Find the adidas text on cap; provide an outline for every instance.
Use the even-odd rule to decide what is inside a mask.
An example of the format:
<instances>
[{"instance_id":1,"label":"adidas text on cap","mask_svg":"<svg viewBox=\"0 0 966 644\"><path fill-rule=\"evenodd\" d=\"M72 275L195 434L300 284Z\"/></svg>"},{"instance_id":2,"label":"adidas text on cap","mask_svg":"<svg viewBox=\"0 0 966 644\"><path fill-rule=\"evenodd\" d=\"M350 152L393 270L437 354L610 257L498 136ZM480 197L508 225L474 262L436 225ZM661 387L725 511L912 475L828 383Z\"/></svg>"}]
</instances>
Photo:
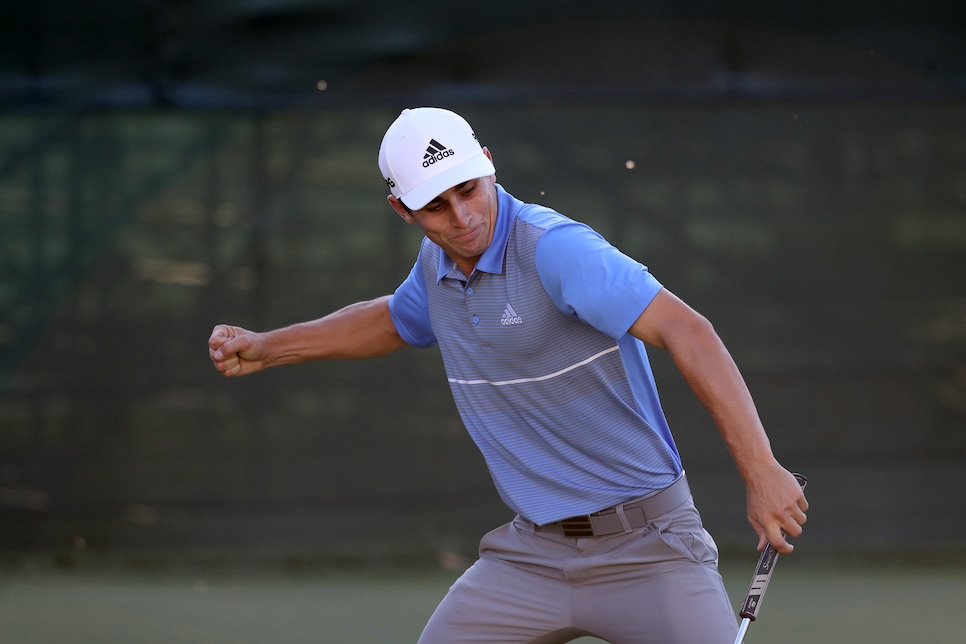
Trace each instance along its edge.
<instances>
[{"instance_id":1,"label":"adidas text on cap","mask_svg":"<svg viewBox=\"0 0 966 644\"><path fill-rule=\"evenodd\" d=\"M400 199L410 210L419 210L446 190L469 180L495 174L494 166L484 152L468 122L456 113L442 108L426 108L404 109L384 135L380 149L378 161L380 170L393 195Z\"/></svg>"}]
</instances>

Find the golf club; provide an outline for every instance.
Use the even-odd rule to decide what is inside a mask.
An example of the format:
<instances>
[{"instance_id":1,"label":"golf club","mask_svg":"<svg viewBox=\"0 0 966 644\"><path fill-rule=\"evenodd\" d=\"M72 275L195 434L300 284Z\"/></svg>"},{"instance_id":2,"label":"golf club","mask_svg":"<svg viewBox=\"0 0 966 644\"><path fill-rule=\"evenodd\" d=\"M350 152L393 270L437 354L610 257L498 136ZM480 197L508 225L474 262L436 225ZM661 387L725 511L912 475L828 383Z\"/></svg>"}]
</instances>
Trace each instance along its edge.
<instances>
[{"instance_id":1,"label":"golf club","mask_svg":"<svg viewBox=\"0 0 966 644\"><path fill-rule=\"evenodd\" d=\"M764 595L778 559L778 553L771 544L767 543L760 556L754 576L739 614L742 621L734 644L741 644L751 622L756 620ZM804 491L808 479L799 473L793 474Z\"/></svg>"}]
</instances>

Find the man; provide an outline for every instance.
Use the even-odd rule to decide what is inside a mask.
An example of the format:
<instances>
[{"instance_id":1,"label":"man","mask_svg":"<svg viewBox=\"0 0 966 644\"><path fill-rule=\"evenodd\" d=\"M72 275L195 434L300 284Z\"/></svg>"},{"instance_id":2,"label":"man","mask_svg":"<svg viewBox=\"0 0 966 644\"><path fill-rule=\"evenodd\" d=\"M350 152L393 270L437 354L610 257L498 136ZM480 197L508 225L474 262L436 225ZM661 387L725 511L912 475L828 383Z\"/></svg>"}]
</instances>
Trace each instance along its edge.
<instances>
[{"instance_id":1,"label":"man","mask_svg":"<svg viewBox=\"0 0 966 644\"><path fill-rule=\"evenodd\" d=\"M800 536L808 505L794 477L776 461L750 395L735 364L709 322L664 288L643 265L619 252L591 229L544 207L518 201L497 184L490 151L479 144L468 122L451 111L434 108L405 109L384 134L378 164L390 189L389 204L406 223L419 225L425 236L413 269L393 295L351 305L323 318L261 334L225 324L214 327L208 350L217 369L227 376L243 375L273 366L310 360L377 357L407 346L439 346L454 399L465 425L483 455L501 497L519 516L482 538L479 558L450 589L425 628L419 642L562 642L589 634L616 644L636 642L703 644L733 642L738 624L717 570L717 551L694 506L678 453L660 405L644 344L665 348L720 430L747 488L748 518L759 536L759 550L768 540L783 554L793 550L783 535Z\"/></svg>"}]
</instances>

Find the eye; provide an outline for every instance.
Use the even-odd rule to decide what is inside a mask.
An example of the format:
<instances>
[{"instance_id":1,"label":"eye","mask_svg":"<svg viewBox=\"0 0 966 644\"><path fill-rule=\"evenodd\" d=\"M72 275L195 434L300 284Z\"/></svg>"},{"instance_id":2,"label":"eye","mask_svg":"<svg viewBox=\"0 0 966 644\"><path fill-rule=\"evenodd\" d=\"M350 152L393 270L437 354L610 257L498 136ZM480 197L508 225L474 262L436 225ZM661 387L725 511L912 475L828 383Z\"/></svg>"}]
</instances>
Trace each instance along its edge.
<instances>
[{"instance_id":1,"label":"eye","mask_svg":"<svg viewBox=\"0 0 966 644\"><path fill-rule=\"evenodd\" d=\"M467 184L463 191L463 196L467 196L471 194L475 191L476 186L475 182L473 183Z\"/></svg>"}]
</instances>

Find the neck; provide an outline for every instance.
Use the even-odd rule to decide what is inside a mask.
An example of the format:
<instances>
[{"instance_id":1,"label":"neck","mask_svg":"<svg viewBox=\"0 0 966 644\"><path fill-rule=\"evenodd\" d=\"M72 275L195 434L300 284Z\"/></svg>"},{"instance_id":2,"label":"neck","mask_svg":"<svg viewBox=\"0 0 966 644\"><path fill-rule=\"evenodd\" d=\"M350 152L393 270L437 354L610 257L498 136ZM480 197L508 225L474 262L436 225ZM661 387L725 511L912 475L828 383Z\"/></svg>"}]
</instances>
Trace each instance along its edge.
<instances>
[{"instance_id":1,"label":"neck","mask_svg":"<svg viewBox=\"0 0 966 644\"><path fill-rule=\"evenodd\" d=\"M477 264L479 259L478 257L469 259L463 258L451 258L450 258L454 263L463 273L468 278L470 277Z\"/></svg>"}]
</instances>

